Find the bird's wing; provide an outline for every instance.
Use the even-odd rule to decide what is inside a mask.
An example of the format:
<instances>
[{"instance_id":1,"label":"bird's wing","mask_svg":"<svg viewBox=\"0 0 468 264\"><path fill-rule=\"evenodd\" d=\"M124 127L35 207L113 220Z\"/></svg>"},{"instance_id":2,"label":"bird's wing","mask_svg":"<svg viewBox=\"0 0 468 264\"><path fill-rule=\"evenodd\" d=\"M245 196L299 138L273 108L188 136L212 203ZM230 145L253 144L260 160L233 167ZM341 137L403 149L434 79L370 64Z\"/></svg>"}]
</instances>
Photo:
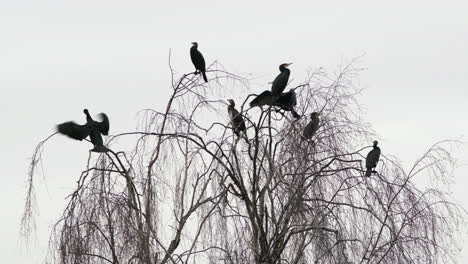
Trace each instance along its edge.
<instances>
[{"instance_id":1,"label":"bird's wing","mask_svg":"<svg viewBox=\"0 0 468 264\"><path fill-rule=\"evenodd\" d=\"M293 107L297 105L297 101L296 94L294 91L290 91L289 93L288 91L288 104Z\"/></svg>"},{"instance_id":2,"label":"bird's wing","mask_svg":"<svg viewBox=\"0 0 468 264\"><path fill-rule=\"evenodd\" d=\"M192 63L194 64L195 68L201 71L205 71L206 69L205 61L203 56L200 51L199 51L196 49L191 49L191 52L190 52Z\"/></svg>"},{"instance_id":3,"label":"bird's wing","mask_svg":"<svg viewBox=\"0 0 468 264\"><path fill-rule=\"evenodd\" d=\"M199 53L197 49L196 48L192 46L190 50L190 56L193 64L196 65L198 61L198 53Z\"/></svg>"},{"instance_id":4,"label":"bird's wing","mask_svg":"<svg viewBox=\"0 0 468 264\"><path fill-rule=\"evenodd\" d=\"M317 117L313 119L312 122L313 131L314 131L313 133L315 134L319 127L319 118Z\"/></svg>"},{"instance_id":5,"label":"bird's wing","mask_svg":"<svg viewBox=\"0 0 468 264\"><path fill-rule=\"evenodd\" d=\"M303 131L303 136L304 138L309 139L312 137L312 121L308 123L305 127Z\"/></svg>"},{"instance_id":6,"label":"bird's wing","mask_svg":"<svg viewBox=\"0 0 468 264\"><path fill-rule=\"evenodd\" d=\"M241 131L244 131L246 128L246 126L243 118L242 115L239 114L236 118L235 121Z\"/></svg>"},{"instance_id":7,"label":"bird's wing","mask_svg":"<svg viewBox=\"0 0 468 264\"><path fill-rule=\"evenodd\" d=\"M77 140L82 140L86 138L89 134L90 132L89 128L85 125L79 125L71 121L60 124L58 125L57 126L57 131L60 133Z\"/></svg>"},{"instance_id":8,"label":"bird's wing","mask_svg":"<svg viewBox=\"0 0 468 264\"><path fill-rule=\"evenodd\" d=\"M271 104L272 98L271 92L269 91L265 91L263 92L252 100L249 105L252 107L256 106L260 106L267 105Z\"/></svg>"},{"instance_id":9,"label":"bird's wing","mask_svg":"<svg viewBox=\"0 0 468 264\"><path fill-rule=\"evenodd\" d=\"M372 162L373 150L371 150L366 157L366 168L368 168L372 167Z\"/></svg>"},{"instance_id":10,"label":"bird's wing","mask_svg":"<svg viewBox=\"0 0 468 264\"><path fill-rule=\"evenodd\" d=\"M231 121L233 125L236 129L245 130L246 127L245 124L244 120L241 114L236 109L232 109L230 112L231 116Z\"/></svg>"},{"instance_id":11,"label":"bird's wing","mask_svg":"<svg viewBox=\"0 0 468 264\"><path fill-rule=\"evenodd\" d=\"M375 165L377 165L378 161L379 161L381 152L380 148L377 147L376 149L375 160Z\"/></svg>"},{"instance_id":12,"label":"bird's wing","mask_svg":"<svg viewBox=\"0 0 468 264\"><path fill-rule=\"evenodd\" d=\"M378 161L379 161L380 153L380 149L372 149L368 154L366 158L366 168L376 167L374 166L376 166Z\"/></svg>"},{"instance_id":13,"label":"bird's wing","mask_svg":"<svg viewBox=\"0 0 468 264\"><path fill-rule=\"evenodd\" d=\"M279 98L275 101L273 103L274 106L277 106L286 111L288 111L292 113L293 117L297 119L301 117L295 110L294 107L297 103L296 99L295 94L294 92L287 92L289 93L284 93L280 94Z\"/></svg>"},{"instance_id":14,"label":"bird's wing","mask_svg":"<svg viewBox=\"0 0 468 264\"><path fill-rule=\"evenodd\" d=\"M314 119L310 121L304 129L303 134L304 137L309 139L313 137L317 131L318 129L319 123L318 119Z\"/></svg>"},{"instance_id":15,"label":"bird's wing","mask_svg":"<svg viewBox=\"0 0 468 264\"><path fill-rule=\"evenodd\" d=\"M230 117L231 117L231 121L235 122L237 118L240 114L235 108L231 108L229 111Z\"/></svg>"},{"instance_id":16,"label":"bird's wing","mask_svg":"<svg viewBox=\"0 0 468 264\"><path fill-rule=\"evenodd\" d=\"M104 113L100 113L99 116L100 117L102 121L101 122L97 122L98 124L98 130L104 135L108 135L109 129L109 120L106 114Z\"/></svg>"},{"instance_id":17,"label":"bird's wing","mask_svg":"<svg viewBox=\"0 0 468 264\"><path fill-rule=\"evenodd\" d=\"M205 71L206 69L206 64L203 56L201 52L197 50L198 54L199 54L200 66L202 71Z\"/></svg>"},{"instance_id":18,"label":"bird's wing","mask_svg":"<svg viewBox=\"0 0 468 264\"><path fill-rule=\"evenodd\" d=\"M287 111L291 111L296 104L297 104L294 92L288 92L286 93L282 93L279 97L273 104L273 105L278 106Z\"/></svg>"}]
</instances>

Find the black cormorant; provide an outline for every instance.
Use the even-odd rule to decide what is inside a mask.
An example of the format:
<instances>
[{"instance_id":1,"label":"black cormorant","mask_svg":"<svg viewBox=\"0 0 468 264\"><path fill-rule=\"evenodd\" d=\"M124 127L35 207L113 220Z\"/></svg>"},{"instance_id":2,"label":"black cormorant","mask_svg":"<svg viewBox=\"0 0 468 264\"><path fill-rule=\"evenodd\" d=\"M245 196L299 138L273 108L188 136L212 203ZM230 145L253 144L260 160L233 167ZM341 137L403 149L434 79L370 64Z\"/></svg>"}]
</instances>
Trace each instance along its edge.
<instances>
[{"instance_id":1,"label":"black cormorant","mask_svg":"<svg viewBox=\"0 0 468 264\"><path fill-rule=\"evenodd\" d=\"M205 82L208 82L208 80L206 76L206 67L204 58L200 51L198 49L198 43L196 42L192 42L192 46L190 50L190 55L192 62L195 67L196 70L195 73L198 74L198 70L202 75Z\"/></svg>"},{"instance_id":2,"label":"black cormorant","mask_svg":"<svg viewBox=\"0 0 468 264\"><path fill-rule=\"evenodd\" d=\"M100 122L93 120L89 113L87 109L82 110L86 114L87 123L83 125L79 125L71 121L67 122L57 125L57 131L60 133L77 140L82 140L89 136L92 143L93 143L94 147L91 151L98 152L105 152L108 150L103 144L103 140L101 135L108 135L109 127L109 120L106 114L102 113L98 115L103 120Z\"/></svg>"},{"instance_id":3,"label":"black cormorant","mask_svg":"<svg viewBox=\"0 0 468 264\"><path fill-rule=\"evenodd\" d=\"M291 89L286 93L281 93L277 99L273 103L273 105L278 106L282 109L286 111L290 111L295 119L300 118L300 115L293 108L297 105L297 101L296 94L294 90L295 89Z\"/></svg>"},{"instance_id":4,"label":"black cormorant","mask_svg":"<svg viewBox=\"0 0 468 264\"><path fill-rule=\"evenodd\" d=\"M99 116L102 120L101 122L96 122L98 121L93 120L89 113L90 112L86 109L84 109L83 112L85 113L87 121L87 124L92 125L90 126L95 127L104 135L108 135L109 129L109 120L106 114L104 113L100 113Z\"/></svg>"},{"instance_id":5,"label":"black cormorant","mask_svg":"<svg viewBox=\"0 0 468 264\"><path fill-rule=\"evenodd\" d=\"M319 121L320 123L319 117L319 113L315 112L314 112L309 116L311 117L311 121L307 124L303 131L303 137L306 139L311 139L317 131L319 127Z\"/></svg>"},{"instance_id":6,"label":"black cormorant","mask_svg":"<svg viewBox=\"0 0 468 264\"><path fill-rule=\"evenodd\" d=\"M368 154L366 158L366 172L365 176L371 176L371 173L375 172L374 170L379 160L381 152L380 148L376 145L378 145L378 141L376 139L373 143L373 148Z\"/></svg>"},{"instance_id":7,"label":"black cormorant","mask_svg":"<svg viewBox=\"0 0 468 264\"><path fill-rule=\"evenodd\" d=\"M230 121L233 128L234 133L238 136L240 136L240 132L244 132L246 130L246 126L243 118L239 111L235 109L235 104L234 100L230 99L229 98L228 112L230 117Z\"/></svg>"},{"instance_id":8,"label":"black cormorant","mask_svg":"<svg viewBox=\"0 0 468 264\"><path fill-rule=\"evenodd\" d=\"M274 80L272 84L271 91L273 96L277 96L281 94L287 86L290 74L290 70L287 67L293 63L284 63L279 66L280 73Z\"/></svg>"},{"instance_id":9,"label":"black cormorant","mask_svg":"<svg viewBox=\"0 0 468 264\"><path fill-rule=\"evenodd\" d=\"M273 101L273 98L271 92L272 91L266 90L259 95L257 96L249 103L250 107L254 107L257 106L261 107L265 105L272 105Z\"/></svg>"}]
</instances>

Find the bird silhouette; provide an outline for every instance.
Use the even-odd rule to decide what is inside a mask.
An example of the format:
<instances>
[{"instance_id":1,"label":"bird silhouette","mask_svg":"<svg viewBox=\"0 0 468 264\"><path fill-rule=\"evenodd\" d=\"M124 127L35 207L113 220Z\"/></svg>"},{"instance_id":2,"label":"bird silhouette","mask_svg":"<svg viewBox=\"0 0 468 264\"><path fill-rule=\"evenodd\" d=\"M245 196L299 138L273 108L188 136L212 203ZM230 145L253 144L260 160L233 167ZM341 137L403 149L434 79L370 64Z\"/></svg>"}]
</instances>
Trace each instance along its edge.
<instances>
[{"instance_id":1,"label":"bird silhouette","mask_svg":"<svg viewBox=\"0 0 468 264\"><path fill-rule=\"evenodd\" d=\"M376 145L378 145L378 141L376 139L373 143L373 148L368 154L366 158L366 172L365 176L369 177L371 174L377 172L373 170L376 168L374 167L376 167L380 157L381 151L379 147Z\"/></svg>"},{"instance_id":2,"label":"bird silhouette","mask_svg":"<svg viewBox=\"0 0 468 264\"><path fill-rule=\"evenodd\" d=\"M58 132L71 138L77 140L82 140L89 136L90 140L94 147L91 151L98 152L105 152L109 150L103 145L103 140L101 135L108 135L109 129L109 120L106 114L103 113L99 114L102 121L99 122L92 119L87 109L82 110L86 116L87 123L83 125L76 124L76 123L72 121L65 122L60 124L56 127Z\"/></svg>"},{"instance_id":3,"label":"bird silhouette","mask_svg":"<svg viewBox=\"0 0 468 264\"><path fill-rule=\"evenodd\" d=\"M287 86L290 74L290 70L287 67L293 63L284 63L279 66L280 73L274 80L272 84L271 91L271 92L273 96L278 96L283 92L286 87Z\"/></svg>"},{"instance_id":4,"label":"bird silhouette","mask_svg":"<svg viewBox=\"0 0 468 264\"><path fill-rule=\"evenodd\" d=\"M196 42L192 42L192 46L190 49L190 55L193 65L194 65L196 70L195 72L197 75L200 71L202 75L205 82L208 82L208 80L206 76L206 67L204 58L202 54L198 49L198 43Z\"/></svg>"},{"instance_id":5,"label":"bird silhouette","mask_svg":"<svg viewBox=\"0 0 468 264\"><path fill-rule=\"evenodd\" d=\"M294 90L295 89L291 89L286 93L281 93L277 99L273 101L273 105L279 107L283 110L291 112L294 118L298 119L301 116L295 111L294 107L297 105L297 101L296 94Z\"/></svg>"},{"instance_id":6,"label":"bird silhouette","mask_svg":"<svg viewBox=\"0 0 468 264\"><path fill-rule=\"evenodd\" d=\"M230 121L233 128L234 133L238 136L240 136L240 133L245 131L246 130L246 126L243 117L235 107L235 103L234 100L230 99L227 101L229 102L228 109L227 107L230 118Z\"/></svg>"},{"instance_id":7,"label":"bird silhouette","mask_svg":"<svg viewBox=\"0 0 468 264\"><path fill-rule=\"evenodd\" d=\"M286 93L282 93L278 96L273 96L271 92L267 90L263 92L257 96L249 103L250 107L254 107L257 106L261 107L265 105L271 106L275 106L285 111L291 112L294 118L300 118L300 115L296 112L294 108L297 104L296 92L292 89ZM280 110L276 110L277 113Z\"/></svg>"},{"instance_id":8,"label":"bird silhouette","mask_svg":"<svg viewBox=\"0 0 468 264\"><path fill-rule=\"evenodd\" d=\"M311 119L310 121L304 128L302 136L306 139L310 139L314 136L317 131L319 127L320 120L319 119L319 113L315 112L314 112L310 115Z\"/></svg>"},{"instance_id":9,"label":"bird silhouette","mask_svg":"<svg viewBox=\"0 0 468 264\"><path fill-rule=\"evenodd\" d=\"M271 91L267 90L266 90L257 96L249 103L250 107L254 107L257 106L261 107L265 105L272 105L273 103L273 99Z\"/></svg>"}]
</instances>

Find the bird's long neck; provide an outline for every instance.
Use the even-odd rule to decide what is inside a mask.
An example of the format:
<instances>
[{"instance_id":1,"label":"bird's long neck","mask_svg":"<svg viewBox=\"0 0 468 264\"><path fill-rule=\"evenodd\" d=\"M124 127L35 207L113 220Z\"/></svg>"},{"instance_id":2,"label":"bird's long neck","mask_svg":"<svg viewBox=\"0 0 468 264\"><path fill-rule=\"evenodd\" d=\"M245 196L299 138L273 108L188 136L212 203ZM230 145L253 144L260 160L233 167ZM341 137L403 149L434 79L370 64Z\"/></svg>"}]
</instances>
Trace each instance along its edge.
<instances>
[{"instance_id":1,"label":"bird's long neck","mask_svg":"<svg viewBox=\"0 0 468 264\"><path fill-rule=\"evenodd\" d=\"M94 121L88 112L85 112L87 122L91 122Z\"/></svg>"}]
</instances>

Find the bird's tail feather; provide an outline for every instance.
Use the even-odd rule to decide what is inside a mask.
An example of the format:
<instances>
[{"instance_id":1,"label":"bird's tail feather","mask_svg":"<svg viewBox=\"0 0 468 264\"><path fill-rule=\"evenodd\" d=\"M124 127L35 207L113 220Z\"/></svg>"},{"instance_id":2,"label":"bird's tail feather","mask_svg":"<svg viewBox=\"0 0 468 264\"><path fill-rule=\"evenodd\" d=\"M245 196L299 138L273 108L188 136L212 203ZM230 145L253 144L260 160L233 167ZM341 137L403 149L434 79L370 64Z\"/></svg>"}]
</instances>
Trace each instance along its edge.
<instances>
[{"instance_id":1,"label":"bird's tail feather","mask_svg":"<svg viewBox=\"0 0 468 264\"><path fill-rule=\"evenodd\" d=\"M96 146L92 149L90 150L93 152L101 152L101 153L109 151L109 149L107 147L103 146Z\"/></svg>"},{"instance_id":2,"label":"bird's tail feather","mask_svg":"<svg viewBox=\"0 0 468 264\"><path fill-rule=\"evenodd\" d=\"M207 82L208 82L208 80L205 72L203 71L202 73L204 81Z\"/></svg>"},{"instance_id":3,"label":"bird's tail feather","mask_svg":"<svg viewBox=\"0 0 468 264\"><path fill-rule=\"evenodd\" d=\"M372 169L371 168L367 168L365 176L370 177L372 172Z\"/></svg>"},{"instance_id":4,"label":"bird's tail feather","mask_svg":"<svg viewBox=\"0 0 468 264\"><path fill-rule=\"evenodd\" d=\"M294 118L299 119L300 117L300 115L293 109L292 108L291 112Z\"/></svg>"}]
</instances>

